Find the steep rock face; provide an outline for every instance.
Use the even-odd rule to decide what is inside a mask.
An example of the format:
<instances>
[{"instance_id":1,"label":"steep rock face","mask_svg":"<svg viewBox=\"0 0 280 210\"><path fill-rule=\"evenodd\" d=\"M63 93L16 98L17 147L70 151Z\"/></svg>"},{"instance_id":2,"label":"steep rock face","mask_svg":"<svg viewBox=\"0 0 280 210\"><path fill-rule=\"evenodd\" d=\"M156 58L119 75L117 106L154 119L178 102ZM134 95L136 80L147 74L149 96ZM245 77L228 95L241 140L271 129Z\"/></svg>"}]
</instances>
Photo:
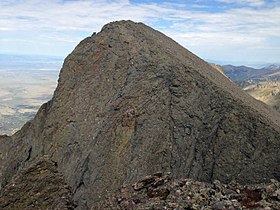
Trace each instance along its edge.
<instances>
[{"instance_id":1,"label":"steep rock face","mask_svg":"<svg viewBox=\"0 0 280 210\"><path fill-rule=\"evenodd\" d=\"M56 163L66 182L72 188L75 201L79 209L87 209L104 198L108 191L114 190L127 183L131 183L144 176L158 171L171 172L172 177L187 177L203 181L218 179L225 183L234 180L243 183L254 183L266 181L270 178L280 179L279 158L280 139L279 114L244 93L225 77L208 64L180 46L168 37L144 25L127 21L119 21L104 26L101 32L83 40L65 60L60 76L58 86L51 101L43 105L33 121L25 125L23 129L11 137L0 137L1 144L5 145L0 151L1 186L5 187L15 172L20 170L42 155L47 155Z\"/></svg>"}]
</instances>

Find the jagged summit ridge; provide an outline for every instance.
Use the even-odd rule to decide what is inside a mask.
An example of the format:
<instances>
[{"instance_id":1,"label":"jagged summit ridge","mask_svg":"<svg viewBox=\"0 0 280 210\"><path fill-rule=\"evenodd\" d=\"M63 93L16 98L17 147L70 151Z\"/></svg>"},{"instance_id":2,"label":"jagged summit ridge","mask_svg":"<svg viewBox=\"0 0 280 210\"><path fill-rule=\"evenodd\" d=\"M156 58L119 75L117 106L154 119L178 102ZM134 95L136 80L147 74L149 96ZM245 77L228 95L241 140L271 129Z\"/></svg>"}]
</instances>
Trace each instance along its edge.
<instances>
[{"instance_id":1,"label":"jagged summit ridge","mask_svg":"<svg viewBox=\"0 0 280 210\"><path fill-rule=\"evenodd\" d=\"M280 177L278 148L280 144L279 114L244 93L231 82L208 64L161 33L143 24L126 21L109 23L98 33L83 40L66 59L62 68L57 88L51 101L41 107L34 120L13 136L0 138L1 147L0 174L3 189L14 174L44 155L56 163L59 171L73 191L75 201L79 209L88 209L103 198L109 191L118 189L121 185L134 182L144 176L158 171L170 172L173 178L186 177L204 181L220 180L225 183L234 180L244 183L254 183Z\"/></svg>"}]
</instances>

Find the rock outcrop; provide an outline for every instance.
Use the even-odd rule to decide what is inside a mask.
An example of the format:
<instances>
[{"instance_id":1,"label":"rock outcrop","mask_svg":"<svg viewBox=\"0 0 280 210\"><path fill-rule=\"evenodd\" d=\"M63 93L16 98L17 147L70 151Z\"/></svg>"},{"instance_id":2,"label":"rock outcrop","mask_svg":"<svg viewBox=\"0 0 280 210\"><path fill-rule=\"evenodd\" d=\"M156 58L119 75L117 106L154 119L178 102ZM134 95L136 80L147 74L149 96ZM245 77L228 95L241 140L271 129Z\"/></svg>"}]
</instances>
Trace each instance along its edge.
<instances>
[{"instance_id":1,"label":"rock outcrop","mask_svg":"<svg viewBox=\"0 0 280 210\"><path fill-rule=\"evenodd\" d=\"M172 180L168 175L164 175L161 173L156 173L156 174L148 176L131 185L121 187L117 192L107 195L105 199L99 203L96 204L93 209L97 210L110 209L114 209L118 210L129 209L145 210L149 209L160 210L164 209L189 210L203 209L206 210L220 210L255 209L276 210L280 209L280 183L275 180L271 180L268 184L241 185L235 182L232 182L226 185L221 183L217 180L214 180L212 184L208 183L195 181L190 179L182 179Z\"/></svg>"},{"instance_id":2,"label":"rock outcrop","mask_svg":"<svg viewBox=\"0 0 280 210\"><path fill-rule=\"evenodd\" d=\"M50 209L57 210L66 209L70 210L76 208L72 199L73 197L71 189L64 181L63 176L57 171L56 167L56 163L53 162L44 157L33 163L19 172L5 187L5 189L1 191L0 196L0 209L14 209L12 210L20 209L29 210L42 209Z\"/></svg>"},{"instance_id":3,"label":"rock outcrop","mask_svg":"<svg viewBox=\"0 0 280 210\"><path fill-rule=\"evenodd\" d=\"M280 158L279 154L280 142L280 129L279 114L242 91L210 65L188 51L166 36L142 24L129 21L120 21L105 25L101 31L83 40L65 60L53 99L41 107L33 121L28 123L18 132L10 137L0 137L0 176L2 191L8 188L14 175L19 173L41 157L47 155L49 159L57 164L57 170L63 177L65 183L70 186L78 209L88 209L105 199L109 192L119 189L123 185L133 183L143 176L160 171L164 173L170 172L170 178L188 178L209 182L217 179L226 183L234 180L241 183L253 183L266 182L272 179L280 180Z\"/></svg>"}]
</instances>

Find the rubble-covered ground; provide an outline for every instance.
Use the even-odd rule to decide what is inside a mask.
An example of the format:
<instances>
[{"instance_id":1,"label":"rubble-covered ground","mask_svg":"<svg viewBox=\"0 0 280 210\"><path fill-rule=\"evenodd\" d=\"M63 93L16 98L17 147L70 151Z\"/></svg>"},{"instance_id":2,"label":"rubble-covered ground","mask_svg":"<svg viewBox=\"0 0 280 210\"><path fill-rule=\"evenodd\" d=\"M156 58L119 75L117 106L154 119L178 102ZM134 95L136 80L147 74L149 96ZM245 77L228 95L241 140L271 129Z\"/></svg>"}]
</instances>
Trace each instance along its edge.
<instances>
[{"instance_id":1,"label":"rubble-covered ground","mask_svg":"<svg viewBox=\"0 0 280 210\"><path fill-rule=\"evenodd\" d=\"M174 181L167 175L163 175L162 173L158 173L152 176L148 176L134 184L134 185L122 187L119 191L112 194L106 199L93 208L94 210L99 209L115 209L130 210L134 209L141 210L162 210L166 209L177 210L193 210L197 209L202 210L222 210L255 209L276 210L280 210L280 183L275 180L270 180L270 182L265 184L247 185L243 185L233 182L226 185L221 183L217 180L211 184L202 182L194 181L190 179L179 179Z\"/></svg>"}]
</instances>

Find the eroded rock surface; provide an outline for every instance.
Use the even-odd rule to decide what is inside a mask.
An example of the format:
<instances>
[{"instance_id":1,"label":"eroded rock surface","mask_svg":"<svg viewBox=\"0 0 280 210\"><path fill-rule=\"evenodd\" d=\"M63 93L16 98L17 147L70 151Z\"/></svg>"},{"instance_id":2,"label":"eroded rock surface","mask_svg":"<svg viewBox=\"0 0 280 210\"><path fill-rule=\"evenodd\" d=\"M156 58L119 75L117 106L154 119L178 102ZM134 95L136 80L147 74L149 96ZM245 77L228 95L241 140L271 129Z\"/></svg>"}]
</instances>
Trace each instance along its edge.
<instances>
[{"instance_id":1,"label":"eroded rock surface","mask_svg":"<svg viewBox=\"0 0 280 210\"><path fill-rule=\"evenodd\" d=\"M58 173L56 164L46 158L42 158L36 162L31 164L27 167L20 171L9 183L5 188L0 191L0 209L14 210L19 209L25 210L54 209L60 210L65 209L69 210L74 209L73 196L71 189L65 182L61 174Z\"/></svg>"}]
</instances>

